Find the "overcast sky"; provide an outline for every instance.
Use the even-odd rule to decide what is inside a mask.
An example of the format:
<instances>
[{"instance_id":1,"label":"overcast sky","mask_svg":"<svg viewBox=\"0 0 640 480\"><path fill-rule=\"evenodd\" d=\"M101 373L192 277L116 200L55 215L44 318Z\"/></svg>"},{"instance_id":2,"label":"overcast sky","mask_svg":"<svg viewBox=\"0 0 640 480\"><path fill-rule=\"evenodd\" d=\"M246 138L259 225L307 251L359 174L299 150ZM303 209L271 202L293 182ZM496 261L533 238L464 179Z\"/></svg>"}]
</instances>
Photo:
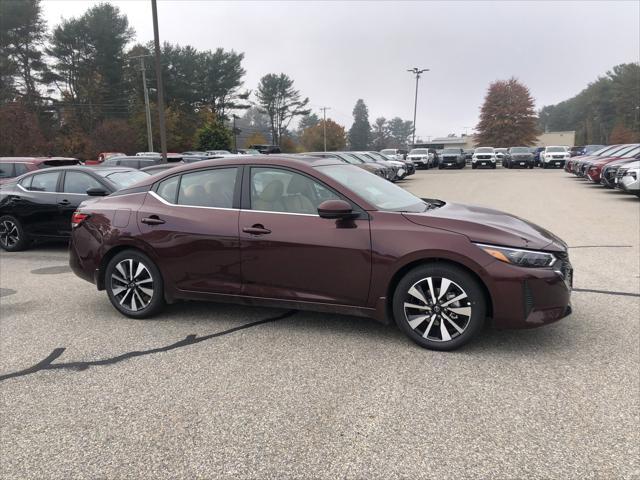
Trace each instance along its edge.
<instances>
[{"instance_id":1,"label":"overcast sky","mask_svg":"<svg viewBox=\"0 0 640 480\"><path fill-rule=\"evenodd\" d=\"M489 82L514 76L529 86L538 108L567 99L615 65L640 60L640 1L578 2L391 2L241 2L159 0L158 4L160 40L203 49L225 48L245 53L245 87L254 90L263 74L284 72L293 78L297 87L318 113L321 106L331 107L327 115L349 128L352 122L352 110L357 98L363 98L369 109L370 121L380 116L412 119L415 81L407 69L415 66L432 69L421 78L418 104L417 135L424 138L469 131L477 124L479 110ZM111 1L126 14L139 42L153 40L150 0ZM80 15L96 1L45 0L42 7L50 28L65 18Z\"/></svg>"}]
</instances>

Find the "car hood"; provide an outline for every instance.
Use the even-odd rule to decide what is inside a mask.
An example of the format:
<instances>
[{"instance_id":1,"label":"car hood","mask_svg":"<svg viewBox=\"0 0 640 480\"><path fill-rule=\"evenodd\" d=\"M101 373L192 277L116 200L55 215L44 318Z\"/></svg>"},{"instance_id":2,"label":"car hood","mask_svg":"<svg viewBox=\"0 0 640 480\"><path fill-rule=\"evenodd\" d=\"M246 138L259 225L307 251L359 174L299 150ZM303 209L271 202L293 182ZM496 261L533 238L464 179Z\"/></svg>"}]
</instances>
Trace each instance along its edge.
<instances>
[{"instance_id":1,"label":"car hood","mask_svg":"<svg viewBox=\"0 0 640 480\"><path fill-rule=\"evenodd\" d=\"M483 207L451 203L447 203L440 207L421 213L402 213L408 220L416 224L463 234L474 242L519 248L554 251L566 251L567 245L559 238L545 229L523 219L507 213ZM424 199L431 203L439 201Z\"/></svg>"}]
</instances>

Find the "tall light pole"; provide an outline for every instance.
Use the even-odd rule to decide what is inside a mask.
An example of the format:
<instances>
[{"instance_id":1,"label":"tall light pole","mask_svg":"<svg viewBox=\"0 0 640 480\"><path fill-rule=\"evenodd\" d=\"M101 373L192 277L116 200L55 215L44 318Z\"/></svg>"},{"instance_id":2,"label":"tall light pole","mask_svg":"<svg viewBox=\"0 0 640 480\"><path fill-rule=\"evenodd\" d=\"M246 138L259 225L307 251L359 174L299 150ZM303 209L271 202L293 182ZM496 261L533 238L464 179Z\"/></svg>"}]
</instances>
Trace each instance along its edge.
<instances>
[{"instance_id":1,"label":"tall light pole","mask_svg":"<svg viewBox=\"0 0 640 480\"><path fill-rule=\"evenodd\" d=\"M428 69L420 69L417 67L415 67L406 71L410 72L416 75L416 80L415 94L414 111L413 123L412 142L412 146L415 145L416 119L417 108L418 90L418 84L421 74L427 71L431 71Z\"/></svg>"},{"instance_id":2,"label":"tall light pole","mask_svg":"<svg viewBox=\"0 0 640 480\"><path fill-rule=\"evenodd\" d=\"M158 24L156 0L151 0L152 6L153 25L154 31L155 59L156 76L157 78L158 102L159 124L161 144L161 150L163 162L167 162L167 149L164 105L163 88L161 65L159 33Z\"/></svg>"},{"instance_id":3,"label":"tall light pole","mask_svg":"<svg viewBox=\"0 0 640 480\"><path fill-rule=\"evenodd\" d=\"M144 62L144 58L152 56L153 55L139 55L141 56L132 57L132 59L139 58L140 62L140 69L142 73L145 106L146 116L146 120L148 143L148 151L153 153L153 142L151 120L151 116L147 83L146 80L146 67Z\"/></svg>"},{"instance_id":4,"label":"tall light pole","mask_svg":"<svg viewBox=\"0 0 640 480\"><path fill-rule=\"evenodd\" d=\"M330 109L330 107L322 107L319 109L323 111L323 127L324 147L324 152L328 151L327 150L327 145L326 126L326 110Z\"/></svg>"}]
</instances>

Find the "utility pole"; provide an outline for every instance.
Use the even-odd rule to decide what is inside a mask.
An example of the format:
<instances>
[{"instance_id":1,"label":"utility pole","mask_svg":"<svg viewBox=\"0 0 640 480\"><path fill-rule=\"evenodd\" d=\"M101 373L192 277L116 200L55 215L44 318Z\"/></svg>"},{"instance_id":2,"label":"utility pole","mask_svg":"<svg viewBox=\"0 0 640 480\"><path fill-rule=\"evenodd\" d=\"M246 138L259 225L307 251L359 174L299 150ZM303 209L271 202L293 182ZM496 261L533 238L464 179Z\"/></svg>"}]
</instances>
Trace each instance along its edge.
<instances>
[{"instance_id":1,"label":"utility pole","mask_svg":"<svg viewBox=\"0 0 640 480\"><path fill-rule=\"evenodd\" d=\"M416 80L415 94L414 109L413 125L412 140L412 146L415 145L416 119L417 109L418 89L418 85L419 79L422 73L431 70L427 69L420 69L417 67L415 67L406 71L410 72L416 75Z\"/></svg>"},{"instance_id":2,"label":"utility pole","mask_svg":"<svg viewBox=\"0 0 640 480\"><path fill-rule=\"evenodd\" d=\"M328 151L327 150L327 145L326 126L326 110L330 109L330 107L322 107L319 109L323 111L323 127L324 147L324 152Z\"/></svg>"},{"instance_id":3,"label":"utility pole","mask_svg":"<svg viewBox=\"0 0 640 480\"><path fill-rule=\"evenodd\" d=\"M158 101L159 124L161 144L161 150L163 162L167 163L167 151L166 132L164 110L164 98L161 66L159 32L158 27L157 9L156 0L151 0L152 6L153 25L154 31L155 59L156 75L157 79Z\"/></svg>"},{"instance_id":4,"label":"utility pole","mask_svg":"<svg viewBox=\"0 0 640 480\"><path fill-rule=\"evenodd\" d=\"M237 134L238 132L236 128L236 118L238 118L236 114L234 114L236 113L232 114L233 124L234 145L234 153L238 154L237 143Z\"/></svg>"},{"instance_id":5,"label":"utility pole","mask_svg":"<svg viewBox=\"0 0 640 480\"><path fill-rule=\"evenodd\" d=\"M146 122L148 142L148 152L154 152L153 145L152 129L151 120L151 116L149 100L148 90L146 78L146 67L144 62L144 58L152 56L153 55L140 55L142 56L132 57L132 59L138 58L140 61L140 69L142 73L144 96L146 115Z\"/></svg>"}]
</instances>

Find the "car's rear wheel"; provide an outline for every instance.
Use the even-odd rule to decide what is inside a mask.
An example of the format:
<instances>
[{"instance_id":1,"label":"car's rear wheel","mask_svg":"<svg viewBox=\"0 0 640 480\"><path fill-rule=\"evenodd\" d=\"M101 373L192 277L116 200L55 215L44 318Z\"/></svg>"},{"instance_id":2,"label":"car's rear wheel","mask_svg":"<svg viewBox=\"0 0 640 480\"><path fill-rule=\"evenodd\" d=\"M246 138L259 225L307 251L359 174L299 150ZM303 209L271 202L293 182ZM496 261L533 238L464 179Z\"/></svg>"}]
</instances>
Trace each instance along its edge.
<instances>
[{"instance_id":1,"label":"car's rear wheel","mask_svg":"<svg viewBox=\"0 0 640 480\"><path fill-rule=\"evenodd\" d=\"M28 247L30 241L19 220L12 216L7 215L0 217L0 247L6 251L13 252L23 250Z\"/></svg>"},{"instance_id":2,"label":"car's rear wheel","mask_svg":"<svg viewBox=\"0 0 640 480\"><path fill-rule=\"evenodd\" d=\"M455 266L446 264L434 264L416 267L405 275L398 284L393 297L393 311L395 320L401 330L420 346L435 350L452 350L465 344L478 334L484 324L486 311L486 301L481 286L470 274Z\"/></svg>"},{"instance_id":3,"label":"car's rear wheel","mask_svg":"<svg viewBox=\"0 0 640 480\"><path fill-rule=\"evenodd\" d=\"M124 315L134 318L147 318L157 313L165 306L163 281L160 271L149 257L136 250L126 250L115 255L108 264L105 273L105 285L109 299L114 307Z\"/></svg>"}]
</instances>

